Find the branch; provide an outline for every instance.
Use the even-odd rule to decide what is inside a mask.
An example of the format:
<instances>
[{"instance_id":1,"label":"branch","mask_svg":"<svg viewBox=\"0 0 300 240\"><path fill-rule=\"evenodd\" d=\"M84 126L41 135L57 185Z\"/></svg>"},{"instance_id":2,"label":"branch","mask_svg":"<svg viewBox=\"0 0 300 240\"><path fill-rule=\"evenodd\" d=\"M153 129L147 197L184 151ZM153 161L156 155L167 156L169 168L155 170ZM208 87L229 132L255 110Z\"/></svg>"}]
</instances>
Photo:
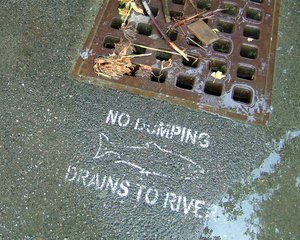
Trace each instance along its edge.
<instances>
[{"instance_id":1,"label":"branch","mask_svg":"<svg viewBox=\"0 0 300 240\"><path fill-rule=\"evenodd\" d=\"M165 33L162 31L154 17L146 0L141 0L144 7L147 13L155 26L162 37L167 43L168 45L176 51L184 58L188 61L189 60L187 54L177 46L176 45L176 44L170 41Z\"/></svg>"},{"instance_id":2,"label":"branch","mask_svg":"<svg viewBox=\"0 0 300 240\"><path fill-rule=\"evenodd\" d=\"M171 20L169 9L168 0L161 0L162 2L162 7L166 23L169 23Z\"/></svg>"}]
</instances>

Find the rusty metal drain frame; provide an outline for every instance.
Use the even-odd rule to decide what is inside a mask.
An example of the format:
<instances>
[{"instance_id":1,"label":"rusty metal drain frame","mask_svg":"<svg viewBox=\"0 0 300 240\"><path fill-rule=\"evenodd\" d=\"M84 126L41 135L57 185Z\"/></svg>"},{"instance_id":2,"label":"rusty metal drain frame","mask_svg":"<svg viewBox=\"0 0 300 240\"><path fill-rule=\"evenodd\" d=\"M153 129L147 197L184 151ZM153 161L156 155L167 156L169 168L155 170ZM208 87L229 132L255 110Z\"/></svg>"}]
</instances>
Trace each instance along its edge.
<instances>
[{"instance_id":1,"label":"rusty metal drain frame","mask_svg":"<svg viewBox=\"0 0 300 240\"><path fill-rule=\"evenodd\" d=\"M221 0L217 1L207 0L197 0L197 6L206 9L212 10L223 7L227 7L226 11L218 14L207 22L210 27L220 29L221 40L208 47L205 53L201 52L199 48L175 32L170 38L182 48L186 49L189 54L197 56L205 56L206 60L192 65L181 57L173 55L168 56L153 52L153 56L135 60L137 64L145 63L153 67L153 71L157 71L159 61L171 57L177 70L166 70L160 80L152 76L144 77L125 76L118 79L106 79L98 77L93 70L93 56L86 59L79 57L74 66L71 73L73 78L96 85L108 87L141 95L147 97L153 97L168 101L194 109L200 109L229 118L242 120L265 125L268 121L270 112L272 84L274 68L279 16L280 0L251 0L245 1ZM97 54L106 55L110 53L114 43L123 38L122 32L117 28L120 23L119 16L117 12L117 0L104 0L83 49L91 49ZM138 31L136 43L151 46L157 48L171 50L162 39L153 40L150 36L158 36L157 30L152 25L151 21L145 24L135 24ZM150 5L155 13L158 22L165 28L162 11L160 9L160 0L152 0ZM182 12L184 0L169 0L171 16ZM210 74L219 70L226 75L225 79L219 80L212 77ZM194 11L188 6L185 11L189 15ZM143 53L145 49L137 47L137 53Z\"/></svg>"}]
</instances>

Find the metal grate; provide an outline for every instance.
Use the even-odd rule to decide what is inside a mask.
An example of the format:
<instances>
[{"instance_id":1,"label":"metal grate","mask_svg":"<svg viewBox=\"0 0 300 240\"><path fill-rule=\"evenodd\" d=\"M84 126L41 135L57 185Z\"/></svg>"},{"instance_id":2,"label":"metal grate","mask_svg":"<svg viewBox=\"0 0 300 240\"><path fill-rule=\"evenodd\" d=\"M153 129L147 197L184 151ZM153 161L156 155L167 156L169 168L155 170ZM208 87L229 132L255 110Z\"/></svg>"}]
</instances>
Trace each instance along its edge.
<instances>
[{"instance_id":1,"label":"metal grate","mask_svg":"<svg viewBox=\"0 0 300 240\"><path fill-rule=\"evenodd\" d=\"M94 84L108 86L116 89L128 91L150 97L156 97L174 102L192 108L201 109L219 114L228 117L264 124L268 121L269 115L278 25L279 9L280 0L213 0L197 0L196 5L199 10L214 10L220 8L226 9L214 15L207 23L211 28L218 28L220 40L202 49L198 46L203 44L194 36L188 30L185 25L183 30L189 34L189 40L179 32L175 30L168 33L170 39L192 56L200 56L201 59L195 62L193 58L188 61L177 55L149 50L142 47L136 47L135 54L140 54L152 52L151 56L134 59L134 63L139 64L143 63L152 66L152 72L148 77L124 76L118 79L106 79L98 77L93 70L94 60L92 56L87 59L78 58L72 73L74 78L89 82ZM122 23L117 10L118 0L104 0L103 4L96 19L96 23L82 49L92 49L95 54L106 55L110 53L115 44L124 39L123 33L120 29ZM141 17L132 17L128 20L136 28L137 36L134 43L172 51L160 36L148 16ZM196 13L194 8L183 0L169 0L170 16L182 16L183 11L187 17ZM160 0L152 0L150 6L153 13L162 28L166 29L170 26L165 23ZM165 70L159 76L160 61L172 59L173 67ZM221 71L226 76L220 80L213 77L211 73Z\"/></svg>"}]
</instances>

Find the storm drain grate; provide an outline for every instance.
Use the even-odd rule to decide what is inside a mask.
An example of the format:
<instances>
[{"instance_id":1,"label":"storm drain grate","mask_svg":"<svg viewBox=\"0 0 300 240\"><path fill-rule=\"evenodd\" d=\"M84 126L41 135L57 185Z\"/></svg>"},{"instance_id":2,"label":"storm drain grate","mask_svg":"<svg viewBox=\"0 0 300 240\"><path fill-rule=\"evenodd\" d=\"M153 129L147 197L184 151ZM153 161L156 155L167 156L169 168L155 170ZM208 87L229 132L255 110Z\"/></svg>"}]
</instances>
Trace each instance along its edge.
<instances>
[{"instance_id":1,"label":"storm drain grate","mask_svg":"<svg viewBox=\"0 0 300 240\"><path fill-rule=\"evenodd\" d=\"M135 54L153 53L150 57L134 58L134 63L152 65L152 71L148 77L130 76L125 75L118 79L105 79L96 75L93 69L94 57L85 58L79 57L72 73L74 78L98 85L102 85L139 94L150 97L156 97L174 102L191 108L202 109L228 117L264 124L268 121L270 110L270 103L278 26L279 8L279 0L195 0L196 5L199 11L206 10L213 10L221 8L225 10L214 15L207 23L211 28L219 30L220 39L212 44L203 48L198 47L203 44L183 26L183 30L189 34L189 39L176 30L168 32L169 39L191 56L201 57L198 61L191 57L187 60L178 55L146 49L141 46L135 48ZM118 13L118 0L104 0L101 8L96 19L96 23L83 47L83 52L90 48L96 55L109 55L116 44L125 38L121 29L122 21ZM134 13L128 20L137 32L135 44L172 51L162 39L148 16L141 17ZM195 9L184 0L169 0L170 17L182 16L184 11L185 16L195 15ZM155 17L162 29L166 29L172 25L165 23L160 0L151 0L150 7ZM159 69L161 61L172 59L172 68L166 69L161 73ZM214 77L215 72L221 72L224 76L221 80Z\"/></svg>"}]
</instances>

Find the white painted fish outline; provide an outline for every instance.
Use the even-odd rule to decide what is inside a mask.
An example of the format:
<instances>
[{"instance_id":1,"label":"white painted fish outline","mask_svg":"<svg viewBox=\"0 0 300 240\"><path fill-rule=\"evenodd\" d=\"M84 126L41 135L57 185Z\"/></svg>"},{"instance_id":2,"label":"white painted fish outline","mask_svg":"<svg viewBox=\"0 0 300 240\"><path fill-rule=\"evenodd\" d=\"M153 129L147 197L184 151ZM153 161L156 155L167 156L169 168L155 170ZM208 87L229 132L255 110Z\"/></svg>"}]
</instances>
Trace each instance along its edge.
<instances>
[{"instance_id":1,"label":"white painted fish outline","mask_svg":"<svg viewBox=\"0 0 300 240\"><path fill-rule=\"evenodd\" d=\"M114 148L118 148L117 147L109 138L105 133L100 133L99 136L99 146L97 151L94 157L92 158L97 159L102 159L108 156L114 155L118 160L115 161L115 163L120 164L124 164L130 167L138 170L140 174L148 176L150 175L162 177L166 178L170 178L171 177L167 175L159 172L149 171L135 163L130 162L122 159L122 155L121 153L116 151ZM183 160L191 164L200 169L200 173L203 174L205 173L205 170L201 167L197 165L195 161L194 161L190 158L181 154L177 153L167 149L160 146L156 143L151 141L146 143L139 146L123 146L123 148L132 149L149 149L153 147L160 151L161 152L167 153L176 157L178 157ZM108 143L114 147L111 149L104 147L104 141L108 142Z\"/></svg>"}]
</instances>

